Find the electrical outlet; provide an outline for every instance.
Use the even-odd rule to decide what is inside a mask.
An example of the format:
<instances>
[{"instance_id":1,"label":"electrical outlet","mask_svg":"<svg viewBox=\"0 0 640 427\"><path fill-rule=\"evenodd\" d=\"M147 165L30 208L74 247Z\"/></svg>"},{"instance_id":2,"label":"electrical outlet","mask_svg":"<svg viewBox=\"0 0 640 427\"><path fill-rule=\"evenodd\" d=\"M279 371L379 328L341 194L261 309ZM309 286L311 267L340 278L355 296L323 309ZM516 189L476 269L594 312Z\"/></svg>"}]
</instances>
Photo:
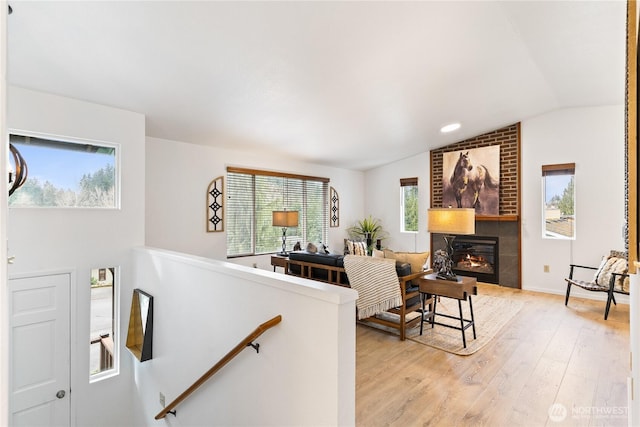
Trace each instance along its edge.
<instances>
[{"instance_id":1,"label":"electrical outlet","mask_svg":"<svg viewBox=\"0 0 640 427\"><path fill-rule=\"evenodd\" d=\"M159 394L159 400L162 407L165 407L165 396L161 391Z\"/></svg>"},{"instance_id":2,"label":"electrical outlet","mask_svg":"<svg viewBox=\"0 0 640 427\"><path fill-rule=\"evenodd\" d=\"M543 271L546 273L549 273L550 272L550 268L549 265L544 265L543 267Z\"/></svg>"}]
</instances>

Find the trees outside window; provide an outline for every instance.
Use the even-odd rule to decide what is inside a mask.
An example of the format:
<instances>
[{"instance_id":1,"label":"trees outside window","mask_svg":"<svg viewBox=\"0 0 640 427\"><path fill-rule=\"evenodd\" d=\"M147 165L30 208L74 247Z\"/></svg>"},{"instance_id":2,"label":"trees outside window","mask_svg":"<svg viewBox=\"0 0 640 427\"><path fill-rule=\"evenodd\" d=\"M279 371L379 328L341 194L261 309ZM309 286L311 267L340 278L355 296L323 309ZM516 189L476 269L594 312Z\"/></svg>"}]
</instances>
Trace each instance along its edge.
<instances>
[{"instance_id":1,"label":"trees outside window","mask_svg":"<svg viewBox=\"0 0 640 427\"><path fill-rule=\"evenodd\" d=\"M575 239L575 225L576 221L575 202L575 164L569 164L547 165L542 166L543 212L543 237L554 239Z\"/></svg>"},{"instance_id":2,"label":"trees outside window","mask_svg":"<svg viewBox=\"0 0 640 427\"><path fill-rule=\"evenodd\" d=\"M418 179L417 178L405 178L400 180L401 190L401 232L418 232Z\"/></svg>"},{"instance_id":3,"label":"trees outside window","mask_svg":"<svg viewBox=\"0 0 640 427\"><path fill-rule=\"evenodd\" d=\"M113 208L117 207L118 196L116 147L80 141L63 141L40 137L11 134L10 141L20 152L26 161L28 173L26 182L9 197L9 207L52 207Z\"/></svg>"},{"instance_id":4,"label":"trees outside window","mask_svg":"<svg viewBox=\"0 0 640 427\"><path fill-rule=\"evenodd\" d=\"M232 257L274 253L282 250L282 228L272 226L272 212L286 210L299 212L299 223L297 227L286 228L286 246L290 250L297 241L304 246L310 242L317 244L327 241L328 231L328 179L290 174L235 168L227 168L226 203L227 256Z\"/></svg>"}]
</instances>

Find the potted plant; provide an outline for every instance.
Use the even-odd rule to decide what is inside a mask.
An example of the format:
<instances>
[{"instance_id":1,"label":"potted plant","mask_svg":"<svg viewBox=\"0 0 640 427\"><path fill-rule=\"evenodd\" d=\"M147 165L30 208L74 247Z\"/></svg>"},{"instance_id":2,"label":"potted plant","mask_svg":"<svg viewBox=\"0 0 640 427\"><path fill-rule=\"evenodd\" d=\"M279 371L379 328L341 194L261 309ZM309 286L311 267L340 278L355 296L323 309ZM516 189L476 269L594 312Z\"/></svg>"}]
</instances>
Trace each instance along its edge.
<instances>
[{"instance_id":1,"label":"potted plant","mask_svg":"<svg viewBox=\"0 0 640 427\"><path fill-rule=\"evenodd\" d=\"M347 230L351 237L358 238L365 240L367 244L368 252L371 253L372 251L373 242L384 239L384 232L379 220L378 219L374 219L370 216L361 220Z\"/></svg>"}]
</instances>

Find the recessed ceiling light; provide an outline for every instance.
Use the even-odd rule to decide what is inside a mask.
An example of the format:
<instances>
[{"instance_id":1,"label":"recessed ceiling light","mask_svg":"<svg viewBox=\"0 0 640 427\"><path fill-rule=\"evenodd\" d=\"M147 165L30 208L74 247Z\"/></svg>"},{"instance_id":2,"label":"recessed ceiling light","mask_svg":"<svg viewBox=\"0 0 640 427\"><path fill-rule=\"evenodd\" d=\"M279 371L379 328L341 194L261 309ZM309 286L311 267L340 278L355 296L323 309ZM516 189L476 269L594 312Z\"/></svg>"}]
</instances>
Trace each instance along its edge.
<instances>
[{"instance_id":1,"label":"recessed ceiling light","mask_svg":"<svg viewBox=\"0 0 640 427\"><path fill-rule=\"evenodd\" d=\"M451 123L444 126L440 129L440 132L443 133L447 133L452 132L460 128L461 126L462 125L458 122L454 122L456 123Z\"/></svg>"}]
</instances>

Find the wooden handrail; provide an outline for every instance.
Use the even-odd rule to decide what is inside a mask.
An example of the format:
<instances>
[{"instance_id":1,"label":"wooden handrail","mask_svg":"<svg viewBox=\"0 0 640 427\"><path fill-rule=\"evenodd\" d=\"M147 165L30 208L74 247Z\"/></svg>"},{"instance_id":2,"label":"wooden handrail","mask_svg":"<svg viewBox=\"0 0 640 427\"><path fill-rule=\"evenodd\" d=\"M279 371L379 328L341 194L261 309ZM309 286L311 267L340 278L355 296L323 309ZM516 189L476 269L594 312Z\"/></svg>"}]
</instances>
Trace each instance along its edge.
<instances>
[{"instance_id":1,"label":"wooden handrail","mask_svg":"<svg viewBox=\"0 0 640 427\"><path fill-rule=\"evenodd\" d=\"M218 371L230 361L245 348L252 344L252 342L266 331L280 323L282 319L281 315L278 315L268 321L260 325L250 334L228 353L217 363L167 406L160 411L155 417L156 420L163 419L168 413L172 412L175 407L184 400Z\"/></svg>"}]
</instances>

